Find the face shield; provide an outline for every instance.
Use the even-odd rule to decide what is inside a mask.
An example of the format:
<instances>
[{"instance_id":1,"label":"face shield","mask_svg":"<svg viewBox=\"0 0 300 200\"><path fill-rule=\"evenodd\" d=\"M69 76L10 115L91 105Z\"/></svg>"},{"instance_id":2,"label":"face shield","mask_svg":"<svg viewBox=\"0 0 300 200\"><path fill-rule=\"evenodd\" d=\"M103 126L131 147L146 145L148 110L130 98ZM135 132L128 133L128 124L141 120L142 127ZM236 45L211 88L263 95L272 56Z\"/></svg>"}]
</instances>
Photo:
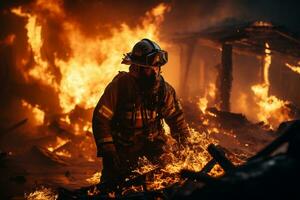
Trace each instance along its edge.
<instances>
[{"instance_id":1,"label":"face shield","mask_svg":"<svg viewBox=\"0 0 300 200\"><path fill-rule=\"evenodd\" d=\"M157 50L153 52L148 54L147 56L146 54L145 61L145 65L150 66L161 66L167 63L168 61L168 53L165 51L161 50Z\"/></svg>"}]
</instances>

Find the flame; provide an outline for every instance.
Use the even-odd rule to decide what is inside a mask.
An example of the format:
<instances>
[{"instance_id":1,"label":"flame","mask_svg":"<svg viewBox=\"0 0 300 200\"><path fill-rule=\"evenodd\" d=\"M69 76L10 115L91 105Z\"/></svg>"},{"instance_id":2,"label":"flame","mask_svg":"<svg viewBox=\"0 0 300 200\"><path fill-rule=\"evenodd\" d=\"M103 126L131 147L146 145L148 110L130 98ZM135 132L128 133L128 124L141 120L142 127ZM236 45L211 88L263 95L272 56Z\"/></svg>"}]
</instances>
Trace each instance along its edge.
<instances>
[{"instance_id":1,"label":"flame","mask_svg":"<svg viewBox=\"0 0 300 200\"><path fill-rule=\"evenodd\" d=\"M60 121L67 123L69 125L71 125L71 121L69 115L67 115L65 116L60 118Z\"/></svg>"},{"instance_id":2,"label":"flame","mask_svg":"<svg viewBox=\"0 0 300 200\"><path fill-rule=\"evenodd\" d=\"M205 113L207 107L208 101L205 97L201 97L203 98L199 98L198 106L203 113Z\"/></svg>"},{"instance_id":3,"label":"flame","mask_svg":"<svg viewBox=\"0 0 300 200\"><path fill-rule=\"evenodd\" d=\"M264 83L268 85L268 86L270 85L269 76L269 71L271 63L271 50L268 48L270 48L267 42L265 45L266 49L265 47L264 65Z\"/></svg>"},{"instance_id":4,"label":"flame","mask_svg":"<svg viewBox=\"0 0 300 200\"><path fill-rule=\"evenodd\" d=\"M50 151L53 152L57 149L61 147L67 143L71 141L68 139L64 139L58 136L56 138L56 142L55 144L51 144L46 148Z\"/></svg>"},{"instance_id":5,"label":"flame","mask_svg":"<svg viewBox=\"0 0 300 200\"><path fill-rule=\"evenodd\" d=\"M272 129L276 127L283 121L289 120L291 119L289 115L289 113L290 109L286 106L289 102L278 99L277 97L273 95L269 96L270 81L269 80L269 71L271 63L271 58L269 46L266 42L265 46L266 46L265 52L264 63L264 83L255 85L251 87L251 88L255 95L256 103L259 107L259 111L257 113L257 118L270 126Z\"/></svg>"},{"instance_id":6,"label":"flame","mask_svg":"<svg viewBox=\"0 0 300 200\"><path fill-rule=\"evenodd\" d=\"M98 172L94 173L92 177L86 179L87 182L94 185L98 184L100 180L101 174L101 172Z\"/></svg>"},{"instance_id":7,"label":"flame","mask_svg":"<svg viewBox=\"0 0 300 200\"><path fill-rule=\"evenodd\" d=\"M297 73L300 74L300 65L299 67L300 63L300 60L298 63L298 66L294 65L292 65L288 63L285 64L286 66L287 67L292 70L292 71Z\"/></svg>"},{"instance_id":8,"label":"flame","mask_svg":"<svg viewBox=\"0 0 300 200\"><path fill-rule=\"evenodd\" d=\"M38 126L42 125L44 124L45 112L37 105L32 106L31 104L24 100L21 100L21 102L22 106L30 110L32 113L34 117L35 123Z\"/></svg>"},{"instance_id":9,"label":"flame","mask_svg":"<svg viewBox=\"0 0 300 200\"><path fill-rule=\"evenodd\" d=\"M76 107L87 109L93 108L96 104L108 83L116 74L119 70L127 70L127 66L120 66L122 53L129 52L134 44L142 38L149 38L155 40L163 46L165 43L159 39L159 27L164 19L164 14L171 9L167 4L160 4L151 10L146 12L141 24L133 28L124 23L120 25L120 28L111 28L111 36L104 38L99 32L99 36L89 37L83 34L77 23L67 17L60 8L60 1L54 1L50 3L44 0L38 0L36 5L42 9L48 11L62 18L62 30L61 35L66 37L64 42L69 45L70 50L66 58L62 58L55 54L53 55L54 59L51 63L44 56L43 48L45 44L43 38L44 25L42 21L41 13L30 13L24 12L21 8L13 9L12 12L27 19L26 29L27 29L28 44L33 55L34 63L31 69L23 71L24 77L31 81L36 81L53 89L58 95L59 104L64 115L60 119L71 126L75 135L82 134L83 131L91 131L91 124L87 123L90 119L85 119L74 122L73 123L69 115ZM209 139L206 132L200 133L191 129L191 136L189 139L189 145L182 147L178 147L170 136L170 132L165 135L169 137L167 146L168 150L163 156L167 162L164 168L155 173L153 181L149 180L148 183L149 187L157 189L166 187L166 185L180 181L179 172L182 169L189 169L197 171L201 170L206 163L211 159L209 153L205 150L210 143L218 143L214 139ZM48 146L48 150L62 156L69 156L68 152L58 149L71 140L57 137L55 143ZM142 173L155 168L156 166L144 160L141 164L141 168L136 170ZM206 94L207 98L213 98L215 95L215 86L211 84ZM77 146L83 151L90 147L83 142ZM220 173L216 167L212 173ZM217 128L210 130L210 132L218 132ZM53 68L57 68L59 73L54 73ZM94 176L98 180L98 173ZM94 180L93 176L88 182ZM165 174L172 174L166 177ZM202 100L204 105L206 100Z\"/></svg>"},{"instance_id":10,"label":"flame","mask_svg":"<svg viewBox=\"0 0 300 200\"><path fill-rule=\"evenodd\" d=\"M257 84L259 85L255 85L251 88L255 95L257 99L257 103L259 107L259 111L257 114L258 119L270 125L270 128L274 128L278 126L282 121L286 121L291 119L289 115L290 109L286 106L288 103L288 101L284 101L279 99L275 96L273 95L269 96L268 94L269 86L265 84Z\"/></svg>"},{"instance_id":11,"label":"flame","mask_svg":"<svg viewBox=\"0 0 300 200\"><path fill-rule=\"evenodd\" d=\"M53 1L37 0L30 10L20 7L12 9L11 12L25 19L26 23L25 27L27 31L28 47L29 54L32 55L32 60L23 58L21 64L22 73L26 81L36 82L52 89L57 95L58 98L53 101L58 102L61 109L59 120L67 125L69 131L78 136L84 134L92 133L92 126L89 118L85 117L75 120L69 116L75 108L78 107L86 110L94 107L102 94L106 86L119 71L127 71L128 66L121 65L122 55L130 51L134 44L143 38L148 38L156 41L162 45L166 45L159 38L159 28L164 19L164 14L170 10L170 6L163 3L146 12L139 25L135 27L130 27L125 23L121 24L119 28L111 28L111 33L109 37L105 36L100 32L95 36L88 36L82 32L78 23L64 13L62 1L58 0ZM46 57L47 42L44 34L48 27L44 20L50 15L51 20L56 20L61 22L61 29L60 38L63 38L64 42L67 46L66 56L62 58L55 53ZM83 157L90 161L95 161L94 152L95 146L90 136L76 144L76 148L80 148L83 153ZM55 142L45 147L57 155L65 157L73 157L68 151L60 148L71 140L57 137ZM44 121L40 120L38 124L42 125ZM39 109L39 105L33 108ZM43 15L47 12L47 16Z\"/></svg>"},{"instance_id":12,"label":"flame","mask_svg":"<svg viewBox=\"0 0 300 200\"><path fill-rule=\"evenodd\" d=\"M72 157L71 153L64 149L60 151L56 151L55 154L62 157L71 158Z\"/></svg>"},{"instance_id":13,"label":"flame","mask_svg":"<svg viewBox=\"0 0 300 200\"><path fill-rule=\"evenodd\" d=\"M164 4L160 4L151 11L146 13L146 17L142 23L143 27L138 27L134 29L130 29L125 23L121 25L121 30L113 29L112 32L112 37L105 40L99 38L95 39L89 39L82 35L79 29L71 24L66 24L65 28L69 35L70 42L73 55L68 61L64 61L57 58L55 62L60 69L63 77L61 81L59 97L60 103L65 112L70 112L77 104L86 109L94 107L107 84L119 70L127 71L127 66L121 67L120 65L121 59L120 55L130 50L136 41L143 37L151 38L158 40L157 30L158 26L163 20L162 16L168 7ZM97 58L100 55L107 58L100 63L97 62Z\"/></svg>"},{"instance_id":14,"label":"flame","mask_svg":"<svg viewBox=\"0 0 300 200\"><path fill-rule=\"evenodd\" d=\"M42 26L38 24L37 20L37 16L27 13L22 12L22 11L21 7L12 9L12 13L13 13L19 16L24 17L28 19L28 21L25 27L27 31L28 43L33 54L33 58L35 62L35 64L32 69L29 70L28 73L23 73L24 76L28 81L29 77L40 80L43 84L48 85L52 87L56 90L57 90L58 86L56 82L55 77L50 71L48 62L43 59L41 49L43 45L43 41L41 31L42 33Z\"/></svg>"},{"instance_id":15,"label":"flame","mask_svg":"<svg viewBox=\"0 0 300 200\"><path fill-rule=\"evenodd\" d=\"M216 87L214 83L209 83L208 88L208 95L210 98L214 100L214 99L216 95Z\"/></svg>"},{"instance_id":16,"label":"flame","mask_svg":"<svg viewBox=\"0 0 300 200\"><path fill-rule=\"evenodd\" d=\"M207 133L200 133L194 130L195 129L190 129L191 136L188 139L188 145L184 146L178 146L174 140L174 139L170 137L170 133L167 133L168 139L166 151L160 158L166 162L164 168L157 168L158 166L153 164L148 160L144 157L139 159L139 168L133 171L142 174L143 174L155 169L160 169L153 173L153 177L147 181L146 185L148 190L154 189L156 190L164 188L169 185L180 182L181 180L179 173L182 169L187 169L196 171L200 171L211 158L210 154L205 150L207 146L212 143L217 144L217 141L207 137ZM217 167L212 170L211 175L219 175L223 172Z\"/></svg>"},{"instance_id":17,"label":"flame","mask_svg":"<svg viewBox=\"0 0 300 200\"><path fill-rule=\"evenodd\" d=\"M208 106L208 104L214 104L213 100L214 101L215 100L216 92L216 88L215 84L211 83L210 84L209 82L208 87L205 91L205 93L203 97L200 97L198 102L197 103L197 104L199 108L202 112L202 113L206 113L206 109Z\"/></svg>"},{"instance_id":18,"label":"flame","mask_svg":"<svg viewBox=\"0 0 300 200\"><path fill-rule=\"evenodd\" d=\"M25 192L25 199L28 200L33 200L42 199L47 200L45 199L50 200L54 200L58 199L58 194L55 193L52 189L48 188L42 186L41 188L36 190L36 191L29 193L31 194L26 194Z\"/></svg>"},{"instance_id":19,"label":"flame","mask_svg":"<svg viewBox=\"0 0 300 200\"><path fill-rule=\"evenodd\" d=\"M106 39L100 38L101 34L95 38L88 38L81 32L77 24L70 20L66 20L63 25L63 33L68 36L67 41L70 45L71 53L68 59L64 60L56 56L55 59L55 66L59 68L62 77L59 82L50 69L48 62L42 56L42 49L43 45L42 32L43 27L38 24L38 16L36 15L22 12L21 8L12 9L12 12L28 20L26 26L27 31L28 43L34 55L34 60L36 64L29 72L25 72L25 77L30 77L41 82L46 85L50 86L58 92L60 105L64 113L68 113L74 109L77 105L86 109L94 107L107 84L119 70L127 70L126 66L120 66L121 60L121 56L124 52L128 52L136 42L142 38L150 38L161 43L158 37L158 27L164 18L163 14L171 8L167 5L162 3L146 13L142 25L131 29L127 24L123 23L120 29L112 29L112 36ZM47 3L47 1L39 0L38 5L43 5L43 9L46 9L60 13L62 12L55 3Z\"/></svg>"}]
</instances>

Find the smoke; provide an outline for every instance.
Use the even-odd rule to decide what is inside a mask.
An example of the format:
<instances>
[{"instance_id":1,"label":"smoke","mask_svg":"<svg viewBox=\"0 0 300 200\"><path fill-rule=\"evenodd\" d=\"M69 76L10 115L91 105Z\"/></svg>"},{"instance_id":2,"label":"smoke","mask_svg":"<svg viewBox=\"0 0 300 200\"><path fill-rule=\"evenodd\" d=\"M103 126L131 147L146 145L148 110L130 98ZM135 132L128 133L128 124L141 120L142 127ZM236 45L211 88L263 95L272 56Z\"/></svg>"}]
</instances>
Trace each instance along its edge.
<instances>
[{"instance_id":1,"label":"smoke","mask_svg":"<svg viewBox=\"0 0 300 200\"><path fill-rule=\"evenodd\" d=\"M235 4L230 0L222 1L218 0L208 1L210 0L190 1L192 0L185 1L175 0L172 5L172 10L166 18L165 24L165 28L171 33L178 33L195 32L214 25L225 20L230 19L236 16L240 15L240 10L236 8L239 6Z\"/></svg>"}]
</instances>

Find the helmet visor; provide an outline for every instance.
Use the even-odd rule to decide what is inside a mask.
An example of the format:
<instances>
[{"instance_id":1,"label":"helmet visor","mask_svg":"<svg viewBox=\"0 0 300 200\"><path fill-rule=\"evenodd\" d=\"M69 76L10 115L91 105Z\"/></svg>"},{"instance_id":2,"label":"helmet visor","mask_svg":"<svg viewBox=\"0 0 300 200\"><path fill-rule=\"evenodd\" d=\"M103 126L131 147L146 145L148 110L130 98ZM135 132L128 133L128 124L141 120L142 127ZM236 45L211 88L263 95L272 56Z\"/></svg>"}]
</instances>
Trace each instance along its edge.
<instances>
[{"instance_id":1,"label":"helmet visor","mask_svg":"<svg viewBox=\"0 0 300 200\"><path fill-rule=\"evenodd\" d=\"M161 66L167 63L168 59L168 54L167 52L162 50L158 50L158 51L153 52L147 55L146 58L146 65L151 66Z\"/></svg>"}]
</instances>

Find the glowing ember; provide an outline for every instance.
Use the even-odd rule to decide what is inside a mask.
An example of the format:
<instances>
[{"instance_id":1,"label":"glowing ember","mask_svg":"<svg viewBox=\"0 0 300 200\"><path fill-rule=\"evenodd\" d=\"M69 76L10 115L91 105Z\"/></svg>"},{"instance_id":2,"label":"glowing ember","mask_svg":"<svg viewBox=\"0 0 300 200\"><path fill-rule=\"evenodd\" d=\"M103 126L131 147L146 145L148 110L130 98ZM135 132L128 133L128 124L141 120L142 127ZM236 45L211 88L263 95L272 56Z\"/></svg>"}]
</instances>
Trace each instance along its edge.
<instances>
[{"instance_id":1,"label":"glowing ember","mask_svg":"<svg viewBox=\"0 0 300 200\"><path fill-rule=\"evenodd\" d=\"M55 193L52 189L44 187L41 187L41 188L29 194L25 194L25 199L28 200L54 200L58 199L58 194Z\"/></svg>"},{"instance_id":2,"label":"glowing ember","mask_svg":"<svg viewBox=\"0 0 300 200\"><path fill-rule=\"evenodd\" d=\"M93 196L99 194L100 192L97 188L96 186L92 188L87 191L87 195L89 196Z\"/></svg>"},{"instance_id":3,"label":"glowing ember","mask_svg":"<svg viewBox=\"0 0 300 200\"><path fill-rule=\"evenodd\" d=\"M87 182L94 185L98 184L100 180L101 174L101 172L97 172L91 177L86 179Z\"/></svg>"},{"instance_id":4,"label":"glowing ember","mask_svg":"<svg viewBox=\"0 0 300 200\"><path fill-rule=\"evenodd\" d=\"M38 105L36 105L32 106L31 104L24 100L21 101L23 107L27 108L28 109L32 112L35 122L36 125L39 126L44 124L44 119L45 115L44 111L42 111Z\"/></svg>"},{"instance_id":5,"label":"glowing ember","mask_svg":"<svg viewBox=\"0 0 300 200\"><path fill-rule=\"evenodd\" d=\"M73 156L70 154L71 153L66 150L62 150L60 151L56 151L55 154L62 157L70 158Z\"/></svg>"},{"instance_id":6,"label":"glowing ember","mask_svg":"<svg viewBox=\"0 0 300 200\"><path fill-rule=\"evenodd\" d=\"M285 65L294 72L298 73L299 75L300 73L300 65L299 67L300 63L299 61L298 63L299 65L298 66L294 65L289 65L291 64L287 63Z\"/></svg>"},{"instance_id":7,"label":"glowing ember","mask_svg":"<svg viewBox=\"0 0 300 200\"><path fill-rule=\"evenodd\" d=\"M271 51L269 49L269 45L266 43L265 55L264 60L264 83L255 85L251 87L251 88L255 95L256 103L259 107L259 110L257 114L257 118L267 124L270 125L270 128L274 128L278 126L282 121L290 120L289 113L290 109L286 106L289 102L278 99L276 96L269 96L269 89L270 85L269 76L269 70L271 62L271 54L270 56Z\"/></svg>"},{"instance_id":8,"label":"glowing ember","mask_svg":"<svg viewBox=\"0 0 300 200\"><path fill-rule=\"evenodd\" d=\"M213 104L215 104L211 101L214 101L216 94L216 88L215 84L211 83L208 84L208 88L205 92L204 97L200 97L199 100L197 104L199 108L202 112L202 113L206 113L206 109L208 105L208 103Z\"/></svg>"}]
</instances>

